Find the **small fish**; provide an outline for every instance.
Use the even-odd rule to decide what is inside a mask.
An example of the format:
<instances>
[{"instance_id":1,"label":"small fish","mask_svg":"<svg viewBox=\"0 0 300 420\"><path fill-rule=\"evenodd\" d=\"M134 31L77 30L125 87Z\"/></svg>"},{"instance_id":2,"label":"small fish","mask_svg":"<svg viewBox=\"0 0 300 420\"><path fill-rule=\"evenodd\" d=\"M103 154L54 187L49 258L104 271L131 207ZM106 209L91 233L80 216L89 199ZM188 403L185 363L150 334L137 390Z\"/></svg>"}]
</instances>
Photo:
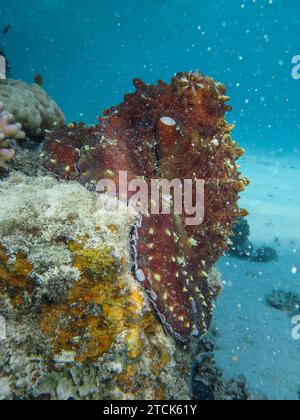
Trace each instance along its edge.
<instances>
[{"instance_id":1,"label":"small fish","mask_svg":"<svg viewBox=\"0 0 300 420\"><path fill-rule=\"evenodd\" d=\"M12 27L12 25L10 24L6 26L3 31L3 35L7 35L8 33Z\"/></svg>"}]
</instances>

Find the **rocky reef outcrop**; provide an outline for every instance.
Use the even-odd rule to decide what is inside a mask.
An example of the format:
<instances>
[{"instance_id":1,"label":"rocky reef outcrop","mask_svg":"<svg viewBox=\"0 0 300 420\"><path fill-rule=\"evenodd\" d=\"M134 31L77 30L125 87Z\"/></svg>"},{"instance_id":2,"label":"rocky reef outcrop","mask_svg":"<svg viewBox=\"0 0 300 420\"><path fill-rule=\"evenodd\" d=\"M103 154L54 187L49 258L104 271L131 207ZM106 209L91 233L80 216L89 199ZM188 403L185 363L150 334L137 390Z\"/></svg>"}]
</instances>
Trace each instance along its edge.
<instances>
[{"instance_id":1,"label":"rocky reef outcrop","mask_svg":"<svg viewBox=\"0 0 300 420\"><path fill-rule=\"evenodd\" d=\"M49 176L28 177L20 173L15 173L0 183L0 235L1 239L0 256L0 313L6 323L6 338L0 342L0 398L103 399L168 399L189 397L188 380L191 353L176 344L166 332L153 313L144 290L132 276L129 240L129 233L135 216L131 215L124 208L124 214L118 216L103 208L97 196L76 183L62 183Z\"/></svg>"}]
</instances>

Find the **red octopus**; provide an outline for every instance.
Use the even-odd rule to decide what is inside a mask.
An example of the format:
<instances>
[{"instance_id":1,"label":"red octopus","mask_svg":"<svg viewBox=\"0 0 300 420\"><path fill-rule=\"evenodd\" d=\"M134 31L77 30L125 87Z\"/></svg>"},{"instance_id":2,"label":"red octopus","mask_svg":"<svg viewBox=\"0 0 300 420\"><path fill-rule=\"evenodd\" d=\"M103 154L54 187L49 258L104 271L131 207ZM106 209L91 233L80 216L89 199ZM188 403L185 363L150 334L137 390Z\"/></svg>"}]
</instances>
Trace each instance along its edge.
<instances>
[{"instance_id":1,"label":"red octopus","mask_svg":"<svg viewBox=\"0 0 300 420\"><path fill-rule=\"evenodd\" d=\"M144 84L140 79L133 80L137 92L125 96L124 102L105 111L96 127L87 127L75 125L56 130L47 135L44 145L44 167L64 179L77 180L89 189L95 190L98 182L104 178L112 179L118 185L120 171L127 171L129 181L141 177L149 183L154 179L180 180L191 179L194 184L198 178L205 181L204 223L194 226L186 225L187 213L163 215L143 215L141 224L135 227L134 242L134 257L136 278L145 288L164 325L176 338L185 341L192 335L203 335L210 325L214 295L209 283L209 274L212 267L226 249L233 225L238 217L245 216L247 212L238 208L239 194L250 182L241 176L235 161L245 153L231 138L230 133L233 128L224 119L226 112L231 110L225 86L199 73L178 73L169 85L159 81L156 86Z\"/></svg>"}]
</instances>

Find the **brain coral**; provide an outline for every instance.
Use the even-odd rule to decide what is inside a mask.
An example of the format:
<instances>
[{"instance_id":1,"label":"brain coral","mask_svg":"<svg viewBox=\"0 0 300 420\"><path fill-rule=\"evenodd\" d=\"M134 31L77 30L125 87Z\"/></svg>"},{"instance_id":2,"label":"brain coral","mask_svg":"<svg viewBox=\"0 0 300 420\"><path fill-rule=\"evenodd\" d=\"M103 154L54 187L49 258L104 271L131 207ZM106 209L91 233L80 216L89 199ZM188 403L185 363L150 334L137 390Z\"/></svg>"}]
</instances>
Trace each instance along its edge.
<instances>
[{"instance_id":1,"label":"brain coral","mask_svg":"<svg viewBox=\"0 0 300 420\"><path fill-rule=\"evenodd\" d=\"M0 101L0 165L7 161L11 160L14 156L15 152L13 148L15 141L23 139L25 137L25 133L22 131L22 127L20 123L16 123L14 117L10 114L4 110L4 104Z\"/></svg>"},{"instance_id":2,"label":"brain coral","mask_svg":"<svg viewBox=\"0 0 300 420\"><path fill-rule=\"evenodd\" d=\"M42 135L45 129L49 129L55 126L62 126L65 122L65 117L57 105L46 93L41 87L36 84L27 84L21 81L8 79L4 80L0 80L0 101L4 103L5 110L13 115L18 122L22 124L24 130L29 137L37 137Z\"/></svg>"},{"instance_id":3,"label":"brain coral","mask_svg":"<svg viewBox=\"0 0 300 420\"><path fill-rule=\"evenodd\" d=\"M162 179L183 181L189 178L194 186L197 179L204 180L205 189L204 216L203 224L189 227L186 223L187 211L182 214L158 215L149 213L144 215L133 236L133 253L137 280L141 282L166 328L178 339L185 341L192 335L205 334L211 321L214 295L211 290L208 279L211 268L227 248L232 227L236 219L248 213L237 206L239 195L248 184L248 180L241 176L236 161L244 152L230 136L233 127L225 121L225 113L230 110L225 86L199 73L178 73L169 85L161 81L155 86L145 84L140 80L133 81L137 92L125 96L124 102L104 112L97 127L72 126L57 130L47 136L44 148L44 164L47 169L65 179L79 180L87 188L94 190L100 180L109 178L118 185L120 171L128 171L128 181L141 178L148 182Z\"/></svg>"}]
</instances>

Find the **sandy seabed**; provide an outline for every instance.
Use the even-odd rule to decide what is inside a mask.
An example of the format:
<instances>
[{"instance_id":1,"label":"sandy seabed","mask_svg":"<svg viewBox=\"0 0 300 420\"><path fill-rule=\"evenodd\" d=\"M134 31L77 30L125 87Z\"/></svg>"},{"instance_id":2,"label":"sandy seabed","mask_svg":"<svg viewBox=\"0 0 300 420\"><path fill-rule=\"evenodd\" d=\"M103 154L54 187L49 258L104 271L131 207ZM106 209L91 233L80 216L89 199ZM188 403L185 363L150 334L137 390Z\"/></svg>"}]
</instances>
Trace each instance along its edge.
<instances>
[{"instance_id":1,"label":"sandy seabed","mask_svg":"<svg viewBox=\"0 0 300 420\"><path fill-rule=\"evenodd\" d=\"M222 273L224 282L224 292L218 303L215 315L215 325L219 332L218 347L215 355L217 363L224 371L226 377L245 376L250 388L265 395L269 399L279 399L298 400L300 396L300 342L292 338L292 315L272 308L266 302L266 294L278 289L300 294L300 196L299 192L300 176L300 160L297 154L275 156L268 153L257 155L249 155L241 161L242 172L252 180L251 185L243 195L241 204L250 211L249 221L251 228L251 240L256 247L267 245L275 248L278 254L278 260L268 263L256 263L224 256L217 265Z\"/></svg>"}]
</instances>

